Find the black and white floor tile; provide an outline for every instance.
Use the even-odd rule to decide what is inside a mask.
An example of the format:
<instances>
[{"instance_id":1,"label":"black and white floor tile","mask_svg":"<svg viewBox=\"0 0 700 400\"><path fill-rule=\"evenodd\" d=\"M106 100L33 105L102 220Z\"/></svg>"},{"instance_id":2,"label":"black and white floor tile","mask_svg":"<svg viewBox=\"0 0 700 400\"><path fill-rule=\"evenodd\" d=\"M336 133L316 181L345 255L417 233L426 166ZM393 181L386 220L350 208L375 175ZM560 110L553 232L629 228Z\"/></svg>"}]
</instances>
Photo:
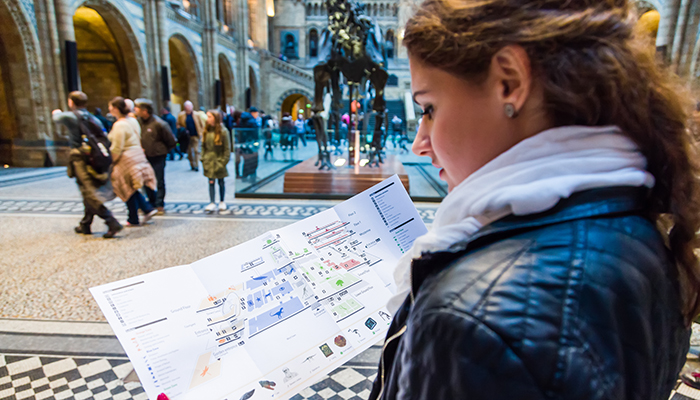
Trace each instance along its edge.
<instances>
[{"instance_id":1,"label":"black and white floor tile","mask_svg":"<svg viewBox=\"0 0 700 400\"><path fill-rule=\"evenodd\" d=\"M149 400L139 382L124 382L124 378L131 372L132 368L128 358L111 357L107 358L72 357L0 354L0 399L5 400L61 400L65 399L88 400L114 399L119 400ZM293 396L291 400L363 400L368 398L372 383L376 375L376 366L352 365L352 361L337 369L315 384Z\"/></svg>"},{"instance_id":2,"label":"black and white floor tile","mask_svg":"<svg viewBox=\"0 0 700 400\"><path fill-rule=\"evenodd\" d=\"M135 383L124 384L120 379L126 376L131 370L131 366L127 358L67 358L52 356L34 356L0 355L0 399L16 400L27 399L57 399L72 399L81 400L86 399L147 400L148 398L139 384Z\"/></svg>"}]
</instances>

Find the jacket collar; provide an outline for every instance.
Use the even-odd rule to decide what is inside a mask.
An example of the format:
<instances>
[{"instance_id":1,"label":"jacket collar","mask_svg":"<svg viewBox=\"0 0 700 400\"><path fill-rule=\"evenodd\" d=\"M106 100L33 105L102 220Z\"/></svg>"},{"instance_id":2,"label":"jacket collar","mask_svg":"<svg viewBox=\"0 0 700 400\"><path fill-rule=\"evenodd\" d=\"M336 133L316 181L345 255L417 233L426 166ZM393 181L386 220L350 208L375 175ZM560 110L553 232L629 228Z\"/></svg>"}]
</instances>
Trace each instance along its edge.
<instances>
[{"instance_id":1,"label":"jacket collar","mask_svg":"<svg viewBox=\"0 0 700 400\"><path fill-rule=\"evenodd\" d=\"M641 187L608 187L610 188L593 189L575 193L568 198L560 200L553 208L541 213L523 216L510 215L494 222L482 228L472 236L468 242L455 243L448 250L432 253L423 253L421 257L413 260L411 268L413 293L417 292L423 281L429 276L437 273L468 252L493 242L501 238L514 235L522 232L560 223L587 218L638 213L642 215L645 202L651 190Z\"/></svg>"},{"instance_id":2,"label":"jacket collar","mask_svg":"<svg viewBox=\"0 0 700 400\"><path fill-rule=\"evenodd\" d=\"M494 222L480 229L471 239L468 243L473 243L495 234L516 230L531 229L579 219L637 212L641 212L650 190L642 187L607 187L609 188L592 189L572 194L569 198L561 200L551 209L541 213L523 216L510 215Z\"/></svg>"}]
</instances>

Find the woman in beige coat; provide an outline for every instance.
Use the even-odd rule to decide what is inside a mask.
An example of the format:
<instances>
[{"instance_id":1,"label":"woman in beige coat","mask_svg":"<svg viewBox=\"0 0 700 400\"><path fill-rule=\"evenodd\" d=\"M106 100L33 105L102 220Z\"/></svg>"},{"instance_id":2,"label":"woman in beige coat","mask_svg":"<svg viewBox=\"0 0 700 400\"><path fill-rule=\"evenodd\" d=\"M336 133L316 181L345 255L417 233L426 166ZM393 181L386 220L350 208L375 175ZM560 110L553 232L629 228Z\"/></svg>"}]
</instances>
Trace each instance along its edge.
<instances>
[{"instance_id":1,"label":"woman in beige coat","mask_svg":"<svg viewBox=\"0 0 700 400\"><path fill-rule=\"evenodd\" d=\"M128 210L127 227L139 226L138 208L142 210L144 214L143 223L147 222L158 211L150 205L139 191L144 185L156 191L156 180L154 171L146 158L140 142L140 126L137 120L128 116L129 110L123 97L116 97L109 104L110 113L118 118L108 136L111 143L110 149L113 160L113 168L111 176L112 183L115 194L126 203Z\"/></svg>"}]
</instances>

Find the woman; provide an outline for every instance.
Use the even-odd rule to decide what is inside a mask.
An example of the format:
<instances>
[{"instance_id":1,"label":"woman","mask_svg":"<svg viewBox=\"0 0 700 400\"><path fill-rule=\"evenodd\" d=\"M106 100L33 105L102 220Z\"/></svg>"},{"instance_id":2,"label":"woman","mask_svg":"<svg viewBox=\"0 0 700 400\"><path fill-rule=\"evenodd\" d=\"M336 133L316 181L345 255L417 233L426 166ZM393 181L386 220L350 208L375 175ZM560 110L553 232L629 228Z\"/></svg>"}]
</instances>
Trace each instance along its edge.
<instances>
[{"instance_id":1,"label":"woman","mask_svg":"<svg viewBox=\"0 0 700 400\"><path fill-rule=\"evenodd\" d=\"M156 183L155 174L142 149L140 139L140 126L137 120L128 116L130 111L123 97L115 97L109 104L109 112L117 118L108 137L111 143L110 149L113 160L113 167L111 178L115 194L126 203L128 210L127 227L136 227L141 225L139 221L138 211L139 207L144 213L143 221L144 224L157 213L156 209L148 203L139 191L144 185L156 191Z\"/></svg>"},{"instance_id":2,"label":"woman","mask_svg":"<svg viewBox=\"0 0 700 400\"><path fill-rule=\"evenodd\" d=\"M207 115L206 128L203 136L202 153L201 157L204 174L209 180L209 187L210 203L205 209L206 212L212 212L216 210L215 197L215 180L218 180L219 186L220 202L218 207L219 211L225 211L227 207L224 200L225 194L225 185L224 178L228 176L227 165L230 159L230 147L229 132L222 122L221 113L217 110L208 110Z\"/></svg>"},{"instance_id":3,"label":"woman","mask_svg":"<svg viewBox=\"0 0 700 400\"><path fill-rule=\"evenodd\" d=\"M697 167L692 161L684 101L645 47L633 36L631 6L624 0L426 0L407 24L403 40L408 50L414 99L425 112L412 151L430 158L451 190L440 206L431 231L416 241L410 253L400 260L394 275L400 292L388 305L395 314L382 354L379 370L370 399L667 399L686 357L691 319L700 311L700 271L695 251L700 224Z\"/></svg>"}]
</instances>

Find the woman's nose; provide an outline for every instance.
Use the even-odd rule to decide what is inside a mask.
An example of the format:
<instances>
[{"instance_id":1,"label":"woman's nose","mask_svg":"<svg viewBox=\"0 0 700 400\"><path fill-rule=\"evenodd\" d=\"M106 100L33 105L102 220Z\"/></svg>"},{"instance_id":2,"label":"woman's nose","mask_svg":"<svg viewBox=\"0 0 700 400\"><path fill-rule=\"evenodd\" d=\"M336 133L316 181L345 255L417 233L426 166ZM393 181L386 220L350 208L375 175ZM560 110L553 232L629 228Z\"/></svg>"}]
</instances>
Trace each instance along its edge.
<instances>
[{"instance_id":1,"label":"woman's nose","mask_svg":"<svg viewBox=\"0 0 700 400\"><path fill-rule=\"evenodd\" d=\"M429 151L431 150L429 136L426 128L424 124L420 124L416 137L412 145L412 152L419 156L427 156Z\"/></svg>"}]
</instances>

